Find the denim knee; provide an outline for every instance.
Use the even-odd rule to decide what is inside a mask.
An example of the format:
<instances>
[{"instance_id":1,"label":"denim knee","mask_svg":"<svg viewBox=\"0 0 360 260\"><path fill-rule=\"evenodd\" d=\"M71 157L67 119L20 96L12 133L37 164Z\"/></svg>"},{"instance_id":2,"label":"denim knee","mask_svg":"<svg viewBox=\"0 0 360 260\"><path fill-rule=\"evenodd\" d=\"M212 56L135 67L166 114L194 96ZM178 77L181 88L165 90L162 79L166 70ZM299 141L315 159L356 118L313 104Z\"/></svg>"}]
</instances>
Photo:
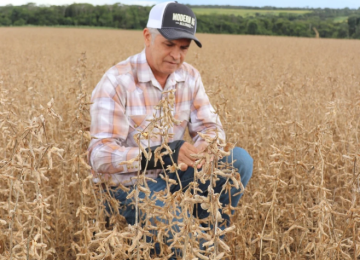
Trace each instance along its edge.
<instances>
[{"instance_id":1,"label":"denim knee","mask_svg":"<svg viewBox=\"0 0 360 260\"><path fill-rule=\"evenodd\" d=\"M243 186L245 187L249 181L252 175L253 167L253 160L252 158L247 151L239 147L235 147L232 152L233 154L234 163L234 167L237 168L240 175Z\"/></svg>"}]
</instances>

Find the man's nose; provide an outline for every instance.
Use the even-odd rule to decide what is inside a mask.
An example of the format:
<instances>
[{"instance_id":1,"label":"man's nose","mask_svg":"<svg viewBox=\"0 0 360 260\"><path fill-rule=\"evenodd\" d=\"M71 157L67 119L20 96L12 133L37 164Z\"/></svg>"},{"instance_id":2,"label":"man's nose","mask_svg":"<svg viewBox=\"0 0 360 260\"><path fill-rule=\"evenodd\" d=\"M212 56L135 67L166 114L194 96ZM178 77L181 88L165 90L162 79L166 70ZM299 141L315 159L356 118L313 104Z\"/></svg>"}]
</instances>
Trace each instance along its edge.
<instances>
[{"instance_id":1,"label":"man's nose","mask_svg":"<svg viewBox=\"0 0 360 260\"><path fill-rule=\"evenodd\" d=\"M180 58L180 54L181 56L180 51L180 49L178 48L174 48L171 52L170 54L174 60L179 60Z\"/></svg>"}]
</instances>

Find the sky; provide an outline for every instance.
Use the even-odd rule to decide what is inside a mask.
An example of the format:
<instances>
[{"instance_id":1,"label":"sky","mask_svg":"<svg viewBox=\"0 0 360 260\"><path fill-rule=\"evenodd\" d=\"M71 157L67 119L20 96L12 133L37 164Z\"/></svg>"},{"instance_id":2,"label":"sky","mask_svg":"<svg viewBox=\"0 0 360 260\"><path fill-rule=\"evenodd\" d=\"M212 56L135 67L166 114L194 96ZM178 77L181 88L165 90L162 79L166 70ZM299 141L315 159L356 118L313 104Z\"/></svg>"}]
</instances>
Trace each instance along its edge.
<instances>
[{"instance_id":1,"label":"sky","mask_svg":"<svg viewBox=\"0 0 360 260\"><path fill-rule=\"evenodd\" d=\"M360 9L360 0L294 0L290 1L286 0L221 0L178 0L179 3L197 5L227 5L256 6L260 7L264 6L287 7L298 7L303 8L307 7L312 8L346 8L344 7ZM95 5L113 4L119 2L125 4L131 5L133 4L149 6L156 4L156 3L165 2L164 0L31 0L0 0L0 7L8 4L17 5L22 5L27 3L32 2L38 5L68 5L74 3L89 3Z\"/></svg>"}]
</instances>

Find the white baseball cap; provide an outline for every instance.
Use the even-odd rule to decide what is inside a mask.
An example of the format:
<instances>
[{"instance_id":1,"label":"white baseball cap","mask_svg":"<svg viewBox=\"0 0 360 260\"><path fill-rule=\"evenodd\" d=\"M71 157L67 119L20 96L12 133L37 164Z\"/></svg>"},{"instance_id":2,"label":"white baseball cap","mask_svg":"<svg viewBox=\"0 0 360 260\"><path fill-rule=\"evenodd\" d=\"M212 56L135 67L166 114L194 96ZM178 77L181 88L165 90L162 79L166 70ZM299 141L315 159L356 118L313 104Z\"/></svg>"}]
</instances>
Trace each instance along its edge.
<instances>
[{"instance_id":1,"label":"white baseball cap","mask_svg":"<svg viewBox=\"0 0 360 260\"><path fill-rule=\"evenodd\" d=\"M174 40L183 38L190 39L194 40L198 47L203 47L199 40L195 37L197 22L196 17L192 10L188 6L174 2L165 2L156 5L151 9L147 25L148 28L156 28L162 35L164 37L169 40Z\"/></svg>"}]
</instances>

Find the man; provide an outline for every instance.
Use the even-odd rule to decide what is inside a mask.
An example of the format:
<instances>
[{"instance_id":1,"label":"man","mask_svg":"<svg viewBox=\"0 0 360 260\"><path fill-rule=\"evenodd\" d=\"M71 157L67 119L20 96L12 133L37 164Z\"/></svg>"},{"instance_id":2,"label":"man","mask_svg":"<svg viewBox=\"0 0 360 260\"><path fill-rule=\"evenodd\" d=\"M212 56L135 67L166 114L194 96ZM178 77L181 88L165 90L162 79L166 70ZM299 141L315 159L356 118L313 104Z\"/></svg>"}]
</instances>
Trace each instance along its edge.
<instances>
[{"instance_id":1,"label":"man","mask_svg":"<svg viewBox=\"0 0 360 260\"><path fill-rule=\"evenodd\" d=\"M184 191L194 176L194 166L196 159L191 155L201 153L207 145L198 133L218 132L219 137L225 139L225 134L217 115L213 113L213 109L206 94L199 72L184 61L192 40L199 47L203 46L195 36L197 22L194 13L186 6L173 1L154 5L150 12L147 27L143 31L145 49L140 53L130 57L126 60L119 63L107 71L92 93L91 120L91 135L97 138L91 141L89 148L89 160L93 170L99 176L109 178L114 185L120 183L130 188L129 193L120 189L112 193L122 206L120 212L129 224L135 224L135 209L130 206L131 200L126 197L134 188L134 178L139 170L147 169L146 177L155 179L157 183L149 181L148 186L152 194L166 189L166 182L158 176L162 171L161 165L154 166L153 157L147 164L143 154L141 158L141 169L139 169L139 162L135 160L130 164L119 164L125 161L130 161L139 156L140 150L135 139L137 134L147 128L149 122L158 111L156 107L168 91L175 89L175 102L173 116L181 122L168 130L173 134L169 141L169 145L174 152L172 156L175 163L182 167L178 173ZM243 186L247 184L252 174L252 159L245 150L235 147L228 158L234 158L234 166L239 172ZM236 207L241 196L236 188L230 192L237 195L231 197L231 206ZM163 142L160 137L150 139L150 151L154 149ZM187 126L194 144L182 141ZM225 205L229 204L229 194L223 192L220 197L220 201ZM196 215L200 218L204 218L209 214L199 206ZM224 180L219 180L213 191L220 193ZM200 183L199 187L205 195L209 183ZM177 191L181 188L179 184L171 186L171 192ZM167 165L172 164L168 154L163 158ZM225 224L229 226L229 216L223 213ZM173 180L178 181L175 174L165 173ZM163 206L163 201L158 201L157 206ZM144 197L144 193L140 193L138 197Z\"/></svg>"}]
</instances>

